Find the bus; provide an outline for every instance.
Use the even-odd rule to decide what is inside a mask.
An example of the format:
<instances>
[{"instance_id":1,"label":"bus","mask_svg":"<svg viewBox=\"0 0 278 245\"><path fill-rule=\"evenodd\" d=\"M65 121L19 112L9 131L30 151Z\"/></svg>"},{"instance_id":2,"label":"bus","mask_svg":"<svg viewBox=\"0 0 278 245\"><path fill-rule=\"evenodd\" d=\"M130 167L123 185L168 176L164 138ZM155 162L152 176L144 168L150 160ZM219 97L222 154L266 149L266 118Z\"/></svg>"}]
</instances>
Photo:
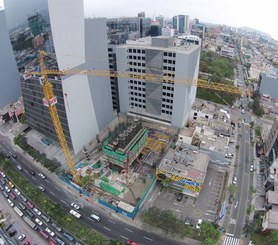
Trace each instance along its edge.
<instances>
[{"instance_id":1,"label":"bus","mask_svg":"<svg viewBox=\"0 0 278 245\"><path fill-rule=\"evenodd\" d=\"M23 216L23 214L21 210L16 206L14 206L14 209L17 214L21 217Z\"/></svg>"},{"instance_id":2,"label":"bus","mask_svg":"<svg viewBox=\"0 0 278 245\"><path fill-rule=\"evenodd\" d=\"M35 223L34 223L26 216L23 217L23 218L26 223L32 228L35 229L36 226Z\"/></svg>"}]
</instances>

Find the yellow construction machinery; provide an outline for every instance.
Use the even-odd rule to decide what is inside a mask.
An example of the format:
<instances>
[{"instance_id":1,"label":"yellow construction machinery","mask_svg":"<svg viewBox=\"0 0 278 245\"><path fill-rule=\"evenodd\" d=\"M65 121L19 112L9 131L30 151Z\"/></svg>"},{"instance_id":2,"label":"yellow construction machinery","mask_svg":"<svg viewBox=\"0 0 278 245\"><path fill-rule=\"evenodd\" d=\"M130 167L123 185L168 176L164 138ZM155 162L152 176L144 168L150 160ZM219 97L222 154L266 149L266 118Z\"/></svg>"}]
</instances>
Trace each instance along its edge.
<instances>
[{"instance_id":1,"label":"yellow construction machinery","mask_svg":"<svg viewBox=\"0 0 278 245\"><path fill-rule=\"evenodd\" d=\"M79 70L75 69L65 70L48 70L45 65L44 58L47 54L45 51L40 51L39 55L41 71L37 72L26 72L24 75L24 79L30 78L31 74L40 76L40 82L43 88L45 98L43 99L44 105L49 108L50 113L57 136L66 158L67 164L74 179L75 183L80 184L80 178L75 168L75 165L71 156L71 153L67 143L65 137L57 111L56 105L57 99L54 94L51 83L48 79L48 75L61 75L59 76L68 75L88 75L104 77L114 77L131 78L144 79L144 80L162 83L163 82L177 83L186 84L185 80L181 80L170 78L164 74L160 75L152 74L144 74L132 73L127 71L121 72L110 71L88 70ZM198 80L197 86L203 88L208 88L214 90L223 91L236 94L241 94L240 89L231 85L208 82L204 80Z\"/></svg>"}]
</instances>

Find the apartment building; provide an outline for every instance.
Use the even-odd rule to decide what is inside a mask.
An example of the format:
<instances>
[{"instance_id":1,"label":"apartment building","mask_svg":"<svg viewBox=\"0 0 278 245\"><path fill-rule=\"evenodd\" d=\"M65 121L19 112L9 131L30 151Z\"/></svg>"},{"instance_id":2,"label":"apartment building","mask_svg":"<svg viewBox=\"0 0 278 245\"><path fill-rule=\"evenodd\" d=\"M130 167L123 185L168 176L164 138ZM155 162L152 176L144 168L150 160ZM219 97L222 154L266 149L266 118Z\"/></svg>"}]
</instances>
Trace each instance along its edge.
<instances>
[{"instance_id":1,"label":"apartment building","mask_svg":"<svg viewBox=\"0 0 278 245\"><path fill-rule=\"evenodd\" d=\"M117 71L130 72L130 78L118 77L118 84L120 103L120 111L129 115L138 116L154 122L158 122L180 128L184 126L188 120L191 108L196 96L200 51L200 45L186 45L176 46L178 40L163 36L158 37L150 37L139 39L135 41L128 40L125 45L118 46L116 49L117 65ZM138 74L152 76L152 81L145 79L138 78Z\"/></svg>"}]
</instances>

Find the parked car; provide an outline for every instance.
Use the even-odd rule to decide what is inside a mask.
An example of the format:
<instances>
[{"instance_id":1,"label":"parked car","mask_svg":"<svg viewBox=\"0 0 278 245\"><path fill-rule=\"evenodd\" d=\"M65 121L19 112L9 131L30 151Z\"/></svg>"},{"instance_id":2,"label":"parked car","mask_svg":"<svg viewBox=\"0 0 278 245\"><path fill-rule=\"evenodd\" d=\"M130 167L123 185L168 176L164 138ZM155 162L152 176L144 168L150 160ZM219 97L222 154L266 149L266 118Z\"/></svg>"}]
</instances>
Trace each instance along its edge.
<instances>
[{"instance_id":1,"label":"parked car","mask_svg":"<svg viewBox=\"0 0 278 245\"><path fill-rule=\"evenodd\" d=\"M235 185L237 184L237 177L235 176L234 175L232 183Z\"/></svg>"},{"instance_id":2,"label":"parked car","mask_svg":"<svg viewBox=\"0 0 278 245\"><path fill-rule=\"evenodd\" d=\"M19 171L22 171L22 166L19 164L16 166Z\"/></svg>"},{"instance_id":3,"label":"parked car","mask_svg":"<svg viewBox=\"0 0 278 245\"><path fill-rule=\"evenodd\" d=\"M8 233L10 237L13 237L17 232L18 231L14 229L8 232Z\"/></svg>"},{"instance_id":4,"label":"parked car","mask_svg":"<svg viewBox=\"0 0 278 245\"><path fill-rule=\"evenodd\" d=\"M186 216L185 221L186 226L187 225L191 225L192 219L190 216Z\"/></svg>"},{"instance_id":5,"label":"parked car","mask_svg":"<svg viewBox=\"0 0 278 245\"><path fill-rule=\"evenodd\" d=\"M11 207L14 207L14 203L9 199L7 199L8 202Z\"/></svg>"},{"instance_id":6,"label":"parked car","mask_svg":"<svg viewBox=\"0 0 278 245\"><path fill-rule=\"evenodd\" d=\"M35 221L37 224L41 226L43 223L40 219L36 218Z\"/></svg>"},{"instance_id":7,"label":"parked car","mask_svg":"<svg viewBox=\"0 0 278 245\"><path fill-rule=\"evenodd\" d=\"M2 191L4 197L6 198L10 197L9 196L6 191Z\"/></svg>"},{"instance_id":8,"label":"parked car","mask_svg":"<svg viewBox=\"0 0 278 245\"><path fill-rule=\"evenodd\" d=\"M80 208L80 206L75 203L71 203L71 206L75 208L77 210L81 209Z\"/></svg>"},{"instance_id":9,"label":"parked car","mask_svg":"<svg viewBox=\"0 0 278 245\"><path fill-rule=\"evenodd\" d=\"M18 196L25 202L27 202L28 201L26 197L22 195Z\"/></svg>"},{"instance_id":10,"label":"parked car","mask_svg":"<svg viewBox=\"0 0 278 245\"><path fill-rule=\"evenodd\" d=\"M181 193L179 193L177 197L177 201L180 201L178 202L182 201L183 197L183 194Z\"/></svg>"},{"instance_id":11,"label":"parked car","mask_svg":"<svg viewBox=\"0 0 278 245\"><path fill-rule=\"evenodd\" d=\"M76 211L72 209L72 210L69 211L70 214L79 219L81 218L81 214Z\"/></svg>"},{"instance_id":12,"label":"parked car","mask_svg":"<svg viewBox=\"0 0 278 245\"><path fill-rule=\"evenodd\" d=\"M54 235L55 237L55 233L47 227L45 230L49 235L53 237Z\"/></svg>"},{"instance_id":13,"label":"parked car","mask_svg":"<svg viewBox=\"0 0 278 245\"><path fill-rule=\"evenodd\" d=\"M196 229L200 229L201 225L203 221L202 219L198 219L196 226Z\"/></svg>"},{"instance_id":14,"label":"parked car","mask_svg":"<svg viewBox=\"0 0 278 245\"><path fill-rule=\"evenodd\" d=\"M33 209L34 213L35 212L40 216L41 215L41 211L39 210L35 207Z\"/></svg>"},{"instance_id":15,"label":"parked car","mask_svg":"<svg viewBox=\"0 0 278 245\"><path fill-rule=\"evenodd\" d=\"M53 227L59 232L63 231L62 230L62 228L55 223L50 224L53 226L51 227Z\"/></svg>"},{"instance_id":16,"label":"parked car","mask_svg":"<svg viewBox=\"0 0 278 245\"><path fill-rule=\"evenodd\" d=\"M6 193L7 191L9 194L10 190L8 186L7 186L5 186Z\"/></svg>"},{"instance_id":17,"label":"parked car","mask_svg":"<svg viewBox=\"0 0 278 245\"><path fill-rule=\"evenodd\" d=\"M36 173L32 170L29 170L29 173L34 176L35 174Z\"/></svg>"},{"instance_id":18,"label":"parked car","mask_svg":"<svg viewBox=\"0 0 278 245\"><path fill-rule=\"evenodd\" d=\"M21 194L19 190L16 188L15 187L14 192L19 196Z\"/></svg>"},{"instance_id":19,"label":"parked car","mask_svg":"<svg viewBox=\"0 0 278 245\"><path fill-rule=\"evenodd\" d=\"M27 204L31 209L35 207L34 206L30 201L27 201Z\"/></svg>"},{"instance_id":20,"label":"parked car","mask_svg":"<svg viewBox=\"0 0 278 245\"><path fill-rule=\"evenodd\" d=\"M14 188L15 186L10 180L8 183L11 188Z\"/></svg>"},{"instance_id":21,"label":"parked car","mask_svg":"<svg viewBox=\"0 0 278 245\"><path fill-rule=\"evenodd\" d=\"M21 234L17 239L20 241L23 241L26 237L26 235L25 234Z\"/></svg>"},{"instance_id":22,"label":"parked car","mask_svg":"<svg viewBox=\"0 0 278 245\"><path fill-rule=\"evenodd\" d=\"M44 220L44 221L48 223L50 220L50 218L44 214L41 214L41 216Z\"/></svg>"},{"instance_id":23,"label":"parked car","mask_svg":"<svg viewBox=\"0 0 278 245\"><path fill-rule=\"evenodd\" d=\"M24 210L26 209L25 205L23 203L19 202L18 204L21 209Z\"/></svg>"},{"instance_id":24,"label":"parked car","mask_svg":"<svg viewBox=\"0 0 278 245\"><path fill-rule=\"evenodd\" d=\"M252 163L250 166L250 171L253 172L254 170L254 165Z\"/></svg>"},{"instance_id":25,"label":"parked car","mask_svg":"<svg viewBox=\"0 0 278 245\"><path fill-rule=\"evenodd\" d=\"M127 240L126 243L128 245L137 245L139 244L131 240Z\"/></svg>"},{"instance_id":26,"label":"parked car","mask_svg":"<svg viewBox=\"0 0 278 245\"><path fill-rule=\"evenodd\" d=\"M37 186L37 188L43 192L45 191L45 187L41 185Z\"/></svg>"},{"instance_id":27,"label":"parked car","mask_svg":"<svg viewBox=\"0 0 278 245\"><path fill-rule=\"evenodd\" d=\"M29 217L32 218L34 217L34 213L27 209L26 212Z\"/></svg>"},{"instance_id":28,"label":"parked car","mask_svg":"<svg viewBox=\"0 0 278 245\"><path fill-rule=\"evenodd\" d=\"M63 234L69 241L73 241L74 239L71 235L65 232Z\"/></svg>"},{"instance_id":29,"label":"parked car","mask_svg":"<svg viewBox=\"0 0 278 245\"><path fill-rule=\"evenodd\" d=\"M14 195L11 191L9 194L10 198L14 200L15 199L16 199L15 193Z\"/></svg>"}]
</instances>

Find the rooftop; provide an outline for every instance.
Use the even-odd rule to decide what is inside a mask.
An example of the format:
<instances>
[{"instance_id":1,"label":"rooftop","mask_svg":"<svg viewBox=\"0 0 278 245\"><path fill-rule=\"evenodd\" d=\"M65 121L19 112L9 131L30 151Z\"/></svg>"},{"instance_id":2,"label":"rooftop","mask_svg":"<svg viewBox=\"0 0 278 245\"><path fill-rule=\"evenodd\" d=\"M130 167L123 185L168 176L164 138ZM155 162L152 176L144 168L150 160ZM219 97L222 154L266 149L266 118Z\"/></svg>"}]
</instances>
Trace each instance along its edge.
<instances>
[{"instance_id":1,"label":"rooftop","mask_svg":"<svg viewBox=\"0 0 278 245\"><path fill-rule=\"evenodd\" d=\"M199 149L188 145L183 145L176 150L170 149L165 157L160 164L159 169L164 170L168 173L172 173L187 179L194 180L200 182L204 182L208 165L209 160L210 158L209 154L198 151L195 149Z\"/></svg>"},{"instance_id":2,"label":"rooftop","mask_svg":"<svg viewBox=\"0 0 278 245\"><path fill-rule=\"evenodd\" d=\"M202 148L211 150L216 152L220 152L224 154L226 153L229 141L229 137L224 137L226 136L221 137L221 136L219 137L215 135L212 136L202 135L201 139L201 143L200 147Z\"/></svg>"},{"instance_id":3,"label":"rooftop","mask_svg":"<svg viewBox=\"0 0 278 245\"><path fill-rule=\"evenodd\" d=\"M278 192L276 192L269 190L266 194L266 198L267 198L269 203L274 204L278 204Z\"/></svg>"},{"instance_id":4,"label":"rooftop","mask_svg":"<svg viewBox=\"0 0 278 245\"><path fill-rule=\"evenodd\" d=\"M189 128L186 127L184 128L180 131L179 135L183 136L192 137L195 131L195 129L196 128L192 127Z\"/></svg>"}]
</instances>

